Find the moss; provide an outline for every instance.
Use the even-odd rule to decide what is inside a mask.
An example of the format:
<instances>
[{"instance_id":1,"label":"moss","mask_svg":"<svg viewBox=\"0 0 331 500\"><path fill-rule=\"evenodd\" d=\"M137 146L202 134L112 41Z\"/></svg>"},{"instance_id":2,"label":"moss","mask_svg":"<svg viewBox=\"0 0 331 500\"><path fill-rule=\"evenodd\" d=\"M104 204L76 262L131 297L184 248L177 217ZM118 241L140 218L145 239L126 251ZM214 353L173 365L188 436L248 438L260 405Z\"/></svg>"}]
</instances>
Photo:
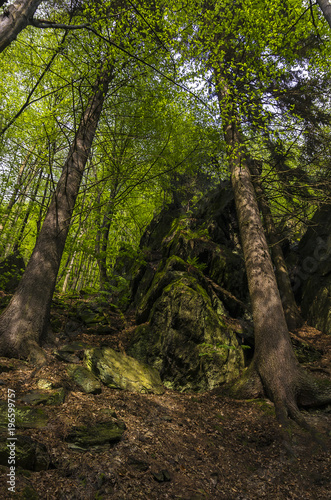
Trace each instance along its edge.
<instances>
[{"instance_id":1,"label":"moss","mask_svg":"<svg viewBox=\"0 0 331 500\"><path fill-rule=\"evenodd\" d=\"M66 438L66 441L84 449L108 443L116 442L120 440L126 427L123 422L116 420L99 423L92 426L84 426L74 427L69 433Z\"/></svg>"},{"instance_id":2,"label":"moss","mask_svg":"<svg viewBox=\"0 0 331 500\"><path fill-rule=\"evenodd\" d=\"M41 428L47 425L48 418L43 409L25 406L16 405L15 410L15 426L18 428ZM0 402L0 428L7 428L8 426L7 416L8 410L6 402Z\"/></svg>"},{"instance_id":3,"label":"moss","mask_svg":"<svg viewBox=\"0 0 331 500\"><path fill-rule=\"evenodd\" d=\"M94 348L85 350L85 362L87 366L107 387L123 389L135 392L162 394L164 391L160 377L157 371L146 364L144 364L129 356L124 355L109 348Z\"/></svg>"},{"instance_id":4,"label":"moss","mask_svg":"<svg viewBox=\"0 0 331 500\"><path fill-rule=\"evenodd\" d=\"M198 282L196 278L187 273L173 274L173 281L163 288L161 296L156 300L150 312L150 324L139 327L134 336L129 353L151 364L162 373L164 385L168 388L184 391L211 389L231 380L239 375L239 371L243 366L243 354L232 331L226 327L222 318L215 313L211 300L207 292ZM208 357L200 357L203 343L215 344L219 343L233 346L234 349L224 349L214 353Z\"/></svg>"},{"instance_id":5,"label":"moss","mask_svg":"<svg viewBox=\"0 0 331 500\"><path fill-rule=\"evenodd\" d=\"M330 380L325 378L321 378L313 377L314 382L320 392L329 391L330 391L331 394L331 382Z\"/></svg>"},{"instance_id":6,"label":"moss","mask_svg":"<svg viewBox=\"0 0 331 500\"><path fill-rule=\"evenodd\" d=\"M58 388L56 389L48 390L44 391L40 390L34 390L29 392L21 398L21 402L22 401L31 405L37 405L41 404L52 405L59 405L63 403L65 398L65 392L64 388Z\"/></svg>"},{"instance_id":7,"label":"moss","mask_svg":"<svg viewBox=\"0 0 331 500\"><path fill-rule=\"evenodd\" d=\"M250 399L246 400L246 403L251 403L256 405L266 414L275 417L275 410L274 405L269 402L265 399L261 398L256 398L258 399Z\"/></svg>"},{"instance_id":8,"label":"moss","mask_svg":"<svg viewBox=\"0 0 331 500\"><path fill-rule=\"evenodd\" d=\"M299 363L310 363L318 360L321 358L322 354L319 350L310 345L303 342L295 341L297 340L292 339L292 341L295 353Z\"/></svg>"},{"instance_id":9,"label":"moss","mask_svg":"<svg viewBox=\"0 0 331 500\"><path fill-rule=\"evenodd\" d=\"M86 368L79 365L72 364L67 367L67 372L69 376L78 386L82 391L88 394L92 393L93 394L101 394L101 384L99 380L91 373L91 371Z\"/></svg>"},{"instance_id":10,"label":"moss","mask_svg":"<svg viewBox=\"0 0 331 500\"><path fill-rule=\"evenodd\" d=\"M237 380L227 388L227 394L231 397L244 399L247 398L257 398L264 395L261 381L256 371L253 362L251 365L244 369L241 374L240 378Z\"/></svg>"},{"instance_id":11,"label":"moss","mask_svg":"<svg viewBox=\"0 0 331 500\"><path fill-rule=\"evenodd\" d=\"M140 323L147 321L152 307L155 302L162 294L165 287L173 281L174 277L183 275L180 273L186 272L187 268L187 264L179 257L173 256L167 260L165 264L161 262L157 270L148 292L146 294L138 305L137 312L137 322Z\"/></svg>"}]
</instances>

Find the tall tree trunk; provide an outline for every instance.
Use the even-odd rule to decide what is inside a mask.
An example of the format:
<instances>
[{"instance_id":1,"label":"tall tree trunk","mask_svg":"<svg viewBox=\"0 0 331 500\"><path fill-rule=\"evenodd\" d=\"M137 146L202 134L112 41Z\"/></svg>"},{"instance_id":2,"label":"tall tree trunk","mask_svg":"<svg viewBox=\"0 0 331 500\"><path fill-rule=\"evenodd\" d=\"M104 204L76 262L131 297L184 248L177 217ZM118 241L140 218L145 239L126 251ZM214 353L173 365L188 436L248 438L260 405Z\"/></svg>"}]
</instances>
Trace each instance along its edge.
<instances>
[{"instance_id":1,"label":"tall tree trunk","mask_svg":"<svg viewBox=\"0 0 331 500\"><path fill-rule=\"evenodd\" d=\"M23 240L24 231L27 224L35 201L38 193L42 175L42 170L40 170L39 176L37 182L37 183L32 194L25 214L19 230L18 230L16 238L13 249L14 254L19 252L20 246Z\"/></svg>"},{"instance_id":2,"label":"tall tree trunk","mask_svg":"<svg viewBox=\"0 0 331 500\"><path fill-rule=\"evenodd\" d=\"M227 107L227 113L223 113L223 127L225 140L228 148L228 154L232 184L234 195L251 301L254 325L255 345L254 357L249 368L237 385L235 389L243 394L253 392L267 395L274 403L277 417L282 427L287 429L289 416L313 433L299 410L298 405L318 405L331 401L331 389L319 391L318 385L305 372L300 366L295 356L288 331L281 300L263 227L247 160L241 144L235 107L229 100L229 91L225 82L218 85L219 102ZM284 441L288 447L288 433L284 432Z\"/></svg>"},{"instance_id":3,"label":"tall tree trunk","mask_svg":"<svg viewBox=\"0 0 331 500\"><path fill-rule=\"evenodd\" d=\"M303 322L300 312L296 303L283 253L274 223L273 218L265 192L261 180L259 169L257 165L254 161L250 161L249 165L255 190L257 197L258 204L262 213L268 241L271 248L271 252L275 268L275 274L281 298L286 321L289 330L293 330L301 326Z\"/></svg>"},{"instance_id":4,"label":"tall tree trunk","mask_svg":"<svg viewBox=\"0 0 331 500\"><path fill-rule=\"evenodd\" d=\"M113 204L112 202L115 194L111 193L106 208L103 218L102 223L100 223L97 231L95 248L96 252L97 262L99 268L100 288L103 291L107 290L107 284L109 281L107 270L107 253L109 234L112 222L113 214Z\"/></svg>"},{"instance_id":5,"label":"tall tree trunk","mask_svg":"<svg viewBox=\"0 0 331 500\"><path fill-rule=\"evenodd\" d=\"M0 17L0 53L15 40L20 32L30 24L30 20L43 0L17 0L11 5L10 5Z\"/></svg>"},{"instance_id":6,"label":"tall tree trunk","mask_svg":"<svg viewBox=\"0 0 331 500\"><path fill-rule=\"evenodd\" d=\"M331 5L329 0L317 0L317 3L320 7L326 20L331 28Z\"/></svg>"},{"instance_id":7,"label":"tall tree trunk","mask_svg":"<svg viewBox=\"0 0 331 500\"><path fill-rule=\"evenodd\" d=\"M65 293L68 285L69 279L73 265L75 259L76 251L74 251L72 257L70 258L69 256L68 260L68 264L69 264L66 270L65 278L63 284L62 288L62 292Z\"/></svg>"},{"instance_id":8,"label":"tall tree trunk","mask_svg":"<svg viewBox=\"0 0 331 500\"><path fill-rule=\"evenodd\" d=\"M40 346L46 335L51 302L61 259L70 225L72 215L85 166L88 159L110 80L112 76L112 68L106 64L97 81L91 98L81 118L77 132L48 210L31 257L17 290L12 299L0 318L0 355L11 357L29 357L37 360L44 357Z\"/></svg>"}]
</instances>

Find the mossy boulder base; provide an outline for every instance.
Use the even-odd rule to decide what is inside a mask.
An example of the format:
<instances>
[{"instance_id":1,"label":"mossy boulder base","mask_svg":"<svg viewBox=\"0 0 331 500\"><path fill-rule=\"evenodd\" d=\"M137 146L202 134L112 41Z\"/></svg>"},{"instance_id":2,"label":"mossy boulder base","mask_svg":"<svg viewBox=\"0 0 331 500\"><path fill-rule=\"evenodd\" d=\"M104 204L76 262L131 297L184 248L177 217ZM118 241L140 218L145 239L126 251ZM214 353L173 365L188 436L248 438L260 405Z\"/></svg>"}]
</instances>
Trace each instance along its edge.
<instances>
[{"instance_id":1,"label":"mossy boulder base","mask_svg":"<svg viewBox=\"0 0 331 500\"><path fill-rule=\"evenodd\" d=\"M237 378L244 366L243 350L237 341L236 334L230 326L229 316L241 318L247 312L248 287L237 232L232 191L228 183L223 183L214 191L204 198L188 213L169 207L169 213L164 209L161 217L156 219L142 239L141 247L149 246L150 252L145 252L146 262L141 268L132 283L131 292L132 305L136 312L137 327L132 337L128 352L133 357L158 369L165 387L182 391L190 390L201 391L216 388ZM157 229L158 247L152 246L153 236ZM167 223L161 224L164 219Z\"/></svg>"},{"instance_id":2,"label":"mossy boulder base","mask_svg":"<svg viewBox=\"0 0 331 500\"><path fill-rule=\"evenodd\" d=\"M164 269L156 273L152 286L142 302L138 315L143 320L149 319L149 323L138 326L134 335L128 353L134 357L155 367L159 371L165 387L183 391L188 390L200 391L212 389L237 378L244 365L243 351L238 344L235 333L224 322L224 307L218 298L207 286L203 274L196 269L189 271L188 265L178 257L171 257L166 263Z\"/></svg>"}]
</instances>

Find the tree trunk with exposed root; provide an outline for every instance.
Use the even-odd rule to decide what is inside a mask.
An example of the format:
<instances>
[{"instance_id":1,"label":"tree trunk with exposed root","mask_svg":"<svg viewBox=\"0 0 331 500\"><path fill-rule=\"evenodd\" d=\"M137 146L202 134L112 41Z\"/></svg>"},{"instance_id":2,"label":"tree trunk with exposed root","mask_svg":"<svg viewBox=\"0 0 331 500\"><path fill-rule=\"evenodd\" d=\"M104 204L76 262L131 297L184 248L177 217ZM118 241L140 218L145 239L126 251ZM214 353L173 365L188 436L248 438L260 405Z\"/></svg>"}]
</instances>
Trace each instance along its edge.
<instances>
[{"instance_id":1,"label":"tree trunk with exposed root","mask_svg":"<svg viewBox=\"0 0 331 500\"><path fill-rule=\"evenodd\" d=\"M288 416L300 425L314 433L305 420L298 407L311 407L331 403L331 385L323 388L309 375L302 369L297 360L291 342L264 230L246 156L241 144L235 114L229 114L230 118L224 125L224 134L228 149L232 185L233 189L247 276L253 316L255 341L255 348L253 360L241 379L233 386L233 392L241 397L266 396L274 402L277 419L284 430L284 441L290 447L286 430L289 424ZM220 104L222 104L223 91L228 96L227 89L219 87Z\"/></svg>"}]
</instances>

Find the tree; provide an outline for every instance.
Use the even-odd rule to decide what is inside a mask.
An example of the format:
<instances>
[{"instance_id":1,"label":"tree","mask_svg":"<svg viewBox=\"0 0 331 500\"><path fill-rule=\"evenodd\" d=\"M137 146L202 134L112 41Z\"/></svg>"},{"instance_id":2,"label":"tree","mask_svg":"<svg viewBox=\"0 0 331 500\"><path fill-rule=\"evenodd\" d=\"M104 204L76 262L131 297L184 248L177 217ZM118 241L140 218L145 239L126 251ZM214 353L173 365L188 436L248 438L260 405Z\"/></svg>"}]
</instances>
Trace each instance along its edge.
<instances>
[{"instance_id":1,"label":"tree","mask_svg":"<svg viewBox=\"0 0 331 500\"><path fill-rule=\"evenodd\" d=\"M39 346L46 337L50 307L61 259L84 169L89 156L92 144L113 72L112 66L107 59L96 82L90 99L83 113L55 192L49 207L33 252L18 288L6 309L0 317L0 351L2 355L10 357L28 357L32 360L43 360L44 355Z\"/></svg>"},{"instance_id":2,"label":"tree","mask_svg":"<svg viewBox=\"0 0 331 500\"><path fill-rule=\"evenodd\" d=\"M328 0L317 0L317 3L320 7L326 20L331 28L331 5ZM310 1L311 3L311 0Z\"/></svg>"},{"instance_id":3,"label":"tree","mask_svg":"<svg viewBox=\"0 0 331 500\"><path fill-rule=\"evenodd\" d=\"M274 57L262 56L268 54L270 30L277 29L270 17L275 15L275 6L268 12L269 24L268 36L264 37L262 31L256 32L250 23L254 9L256 18L262 3L247 6L239 1L234 12L230 3L224 3L215 10L208 2L204 4L203 21L199 23L199 50L204 52L203 58L214 73L216 91L219 103L222 128L227 149L228 162L235 200L252 308L255 338L255 348L253 361L241 381L237 386L244 393L244 388L256 394L264 393L274 402L277 418L285 430L288 425L288 416L306 428L310 428L299 410L299 406L311 406L328 403L331 398L331 389L320 390L317 383L300 367L293 350L263 226L250 172L250 154L248 148L243 141L247 127L247 116L254 117L253 124L255 128L264 130L270 114L259 105L270 74L275 80L283 78L283 74L292 61L285 67L283 53L282 60L283 66L275 71ZM283 17L280 12L275 24Z\"/></svg>"},{"instance_id":4,"label":"tree","mask_svg":"<svg viewBox=\"0 0 331 500\"><path fill-rule=\"evenodd\" d=\"M6 7L4 12L0 17L0 53L15 40L20 32L30 24L31 20L37 9L43 0L17 0L8 7Z\"/></svg>"},{"instance_id":5,"label":"tree","mask_svg":"<svg viewBox=\"0 0 331 500\"><path fill-rule=\"evenodd\" d=\"M283 253L277 233L272 214L261 180L260 169L256 162L250 161L249 166L251 173L259 207L262 214L267 237L269 243L271 248L271 253L275 268L275 273L284 311L287 327L292 331L302 325L302 320L300 312L296 303Z\"/></svg>"}]
</instances>

